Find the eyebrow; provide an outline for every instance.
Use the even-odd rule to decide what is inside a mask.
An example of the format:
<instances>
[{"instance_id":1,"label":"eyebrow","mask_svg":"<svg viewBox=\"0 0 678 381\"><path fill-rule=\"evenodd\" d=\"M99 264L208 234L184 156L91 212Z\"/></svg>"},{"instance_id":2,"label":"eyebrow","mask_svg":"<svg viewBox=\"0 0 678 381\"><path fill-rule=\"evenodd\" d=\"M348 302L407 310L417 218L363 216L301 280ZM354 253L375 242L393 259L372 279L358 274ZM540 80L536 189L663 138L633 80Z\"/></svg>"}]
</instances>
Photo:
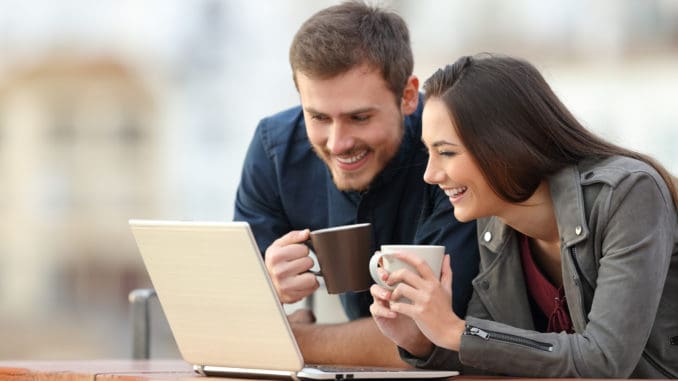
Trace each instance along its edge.
<instances>
[{"instance_id":1,"label":"eyebrow","mask_svg":"<svg viewBox=\"0 0 678 381\"><path fill-rule=\"evenodd\" d=\"M452 146L458 146L458 144L443 140L439 140L431 144L431 148L437 148L443 146L451 145Z\"/></svg>"},{"instance_id":2,"label":"eyebrow","mask_svg":"<svg viewBox=\"0 0 678 381\"><path fill-rule=\"evenodd\" d=\"M366 108L362 108L353 110L346 112L341 113L340 115L343 116L347 116L371 112L378 110L378 107L364 107ZM305 107L304 110L309 113L313 114L317 114L326 115L326 113L313 109L315 108L309 107Z\"/></svg>"}]
</instances>

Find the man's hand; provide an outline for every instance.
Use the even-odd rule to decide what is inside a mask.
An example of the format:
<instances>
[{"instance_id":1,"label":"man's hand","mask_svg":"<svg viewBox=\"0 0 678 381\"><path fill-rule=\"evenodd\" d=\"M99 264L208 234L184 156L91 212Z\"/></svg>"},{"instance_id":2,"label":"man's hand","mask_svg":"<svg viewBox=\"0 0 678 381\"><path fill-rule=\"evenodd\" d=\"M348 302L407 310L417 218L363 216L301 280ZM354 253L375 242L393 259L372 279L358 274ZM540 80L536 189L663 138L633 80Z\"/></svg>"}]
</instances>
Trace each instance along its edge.
<instances>
[{"instance_id":1,"label":"man's hand","mask_svg":"<svg viewBox=\"0 0 678 381\"><path fill-rule=\"evenodd\" d=\"M287 315L289 323L294 324L312 324L316 322L316 318L312 310L303 308L295 311Z\"/></svg>"},{"instance_id":2,"label":"man's hand","mask_svg":"<svg viewBox=\"0 0 678 381\"><path fill-rule=\"evenodd\" d=\"M309 256L309 250L307 246L303 244L309 237L309 229L298 231L292 231L274 241L267 249L265 253L265 262L267 270L271 278L277 293L282 303L294 303L313 293L319 287L319 283L314 274L305 272L314 266L313 260Z\"/></svg>"},{"instance_id":3,"label":"man's hand","mask_svg":"<svg viewBox=\"0 0 678 381\"><path fill-rule=\"evenodd\" d=\"M291 324L292 329L305 361L315 364L323 364L388 367L410 367L400 357L396 346L380 332L372 318L367 317L343 323L327 324Z\"/></svg>"}]
</instances>

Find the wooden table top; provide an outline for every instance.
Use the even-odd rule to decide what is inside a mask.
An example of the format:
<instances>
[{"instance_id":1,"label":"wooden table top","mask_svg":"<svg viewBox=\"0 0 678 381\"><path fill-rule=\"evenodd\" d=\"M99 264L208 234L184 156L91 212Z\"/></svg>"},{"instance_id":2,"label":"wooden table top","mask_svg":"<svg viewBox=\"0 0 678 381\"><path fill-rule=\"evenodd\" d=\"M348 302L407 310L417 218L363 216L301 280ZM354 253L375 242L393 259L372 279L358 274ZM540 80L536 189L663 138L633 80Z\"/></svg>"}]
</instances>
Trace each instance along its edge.
<instances>
[{"instance_id":1,"label":"wooden table top","mask_svg":"<svg viewBox=\"0 0 678 381\"><path fill-rule=\"evenodd\" d=\"M166 360L161 359L141 360L115 359L104 359L100 360L54 361L0 361L0 381L170 381L193 381L222 380L227 379L222 377L204 377L195 373L192 366L185 361L176 359ZM502 380L521 380L521 378L511 378L462 375L454 378L455 381L464 380L480 381L489 380L493 381ZM531 378L522 380L536 381L549 379ZM247 380L241 379L227 378L231 380ZM566 379L557 379L561 381Z\"/></svg>"},{"instance_id":2,"label":"wooden table top","mask_svg":"<svg viewBox=\"0 0 678 381\"><path fill-rule=\"evenodd\" d=\"M181 360L124 360L60 361L0 361L0 381L90 381L111 380L132 381L169 380L206 380L195 373L191 365Z\"/></svg>"}]
</instances>

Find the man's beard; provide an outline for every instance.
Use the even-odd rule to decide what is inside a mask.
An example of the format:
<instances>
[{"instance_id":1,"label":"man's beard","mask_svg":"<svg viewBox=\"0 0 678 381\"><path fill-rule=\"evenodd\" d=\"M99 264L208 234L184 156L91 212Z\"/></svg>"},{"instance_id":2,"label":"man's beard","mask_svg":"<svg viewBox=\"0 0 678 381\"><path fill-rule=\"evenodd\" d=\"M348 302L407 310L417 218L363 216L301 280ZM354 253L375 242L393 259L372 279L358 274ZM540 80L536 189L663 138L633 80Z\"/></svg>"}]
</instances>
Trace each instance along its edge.
<instances>
[{"instance_id":1,"label":"man's beard","mask_svg":"<svg viewBox=\"0 0 678 381\"><path fill-rule=\"evenodd\" d=\"M337 155L332 155L322 147L311 144L313 150L317 156L326 166L330 173L333 182L340 191L349 192L354 191L361 192L366 190L369 188L369 184L373 179L373 178L366 184L362 186L355 186L351 180L351 178L358 177L361 175L343 172L337 174L336 172L341 170L337 169L333 157ZM342 154L343 155L349 154L356 151L367 150L369 151L368 155L374 151L368 147L363 146L363 148L354 148ZM347 179L350 181L345 181Z\"/></svg>"},{"instance_id":2,"label":"man's beard","mask_svg":"<svg viewBox=\"0 0 678 381\"><path fill-rule=\"evenodd\" d=\"M358 192L362 192L367 191L374 180L383 170L387 165L397 154L400 148L403 136L402 134L400 138L392 147L392 152L388 152L388 158L379 163L378 170L371 174L371 177L362 183L357 183L361 176L366 176L362 170L355 173L342 171L336 166L333 157L338 155L332 155L322 147L318 147L312 144L311 146L316 154L325 164L330 172L334 184L340 191L349 192L353 191ZM345 152L341 155L349 154L353 152L368 151L368 155L372 156L369 160L378 160L384 157L382 151L382 156L378 157L375 150L368 146L362 145ZM374 166L374 163L367 163L371 166ZM362 168L369 171L372 168Z\"/></svg>"}]
</instances>

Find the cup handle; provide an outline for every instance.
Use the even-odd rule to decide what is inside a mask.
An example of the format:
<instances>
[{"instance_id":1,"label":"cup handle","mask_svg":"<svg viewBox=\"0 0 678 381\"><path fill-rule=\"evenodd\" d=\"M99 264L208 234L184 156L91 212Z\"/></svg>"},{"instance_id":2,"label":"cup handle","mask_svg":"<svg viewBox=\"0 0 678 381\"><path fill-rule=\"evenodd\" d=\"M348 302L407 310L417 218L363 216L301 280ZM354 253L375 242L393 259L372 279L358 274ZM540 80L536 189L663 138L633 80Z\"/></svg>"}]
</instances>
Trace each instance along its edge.
<instances>
[{"instance_id":1,"label":"cup handle","mask_svg":"<svg viewBox=\"0 0 678 381\"><path fill-rule=\"evenodd\" d=\"M309 239L307 239L307 240L303 242L309 249L315 253L315 249L314 248L311 240ZM323 276L321 270L317 271L314 271L310 269L309 269L304 272L306 273L310 273L316 276Z\"/></svg>"},{"instance_id":2,"label":"cup handle","mask_svg":"<svg viewBox=\"0 0 678 381\"><path fill-rule=\"evenodd\" d=\"M370 258L369 267L371 276L376 283L385 288L389 290L393 290L395 288L385 283L382 279L381 279L377 270L379 266L379 262L384 254L378 251Z\"/></svg>"}]
</instances>

